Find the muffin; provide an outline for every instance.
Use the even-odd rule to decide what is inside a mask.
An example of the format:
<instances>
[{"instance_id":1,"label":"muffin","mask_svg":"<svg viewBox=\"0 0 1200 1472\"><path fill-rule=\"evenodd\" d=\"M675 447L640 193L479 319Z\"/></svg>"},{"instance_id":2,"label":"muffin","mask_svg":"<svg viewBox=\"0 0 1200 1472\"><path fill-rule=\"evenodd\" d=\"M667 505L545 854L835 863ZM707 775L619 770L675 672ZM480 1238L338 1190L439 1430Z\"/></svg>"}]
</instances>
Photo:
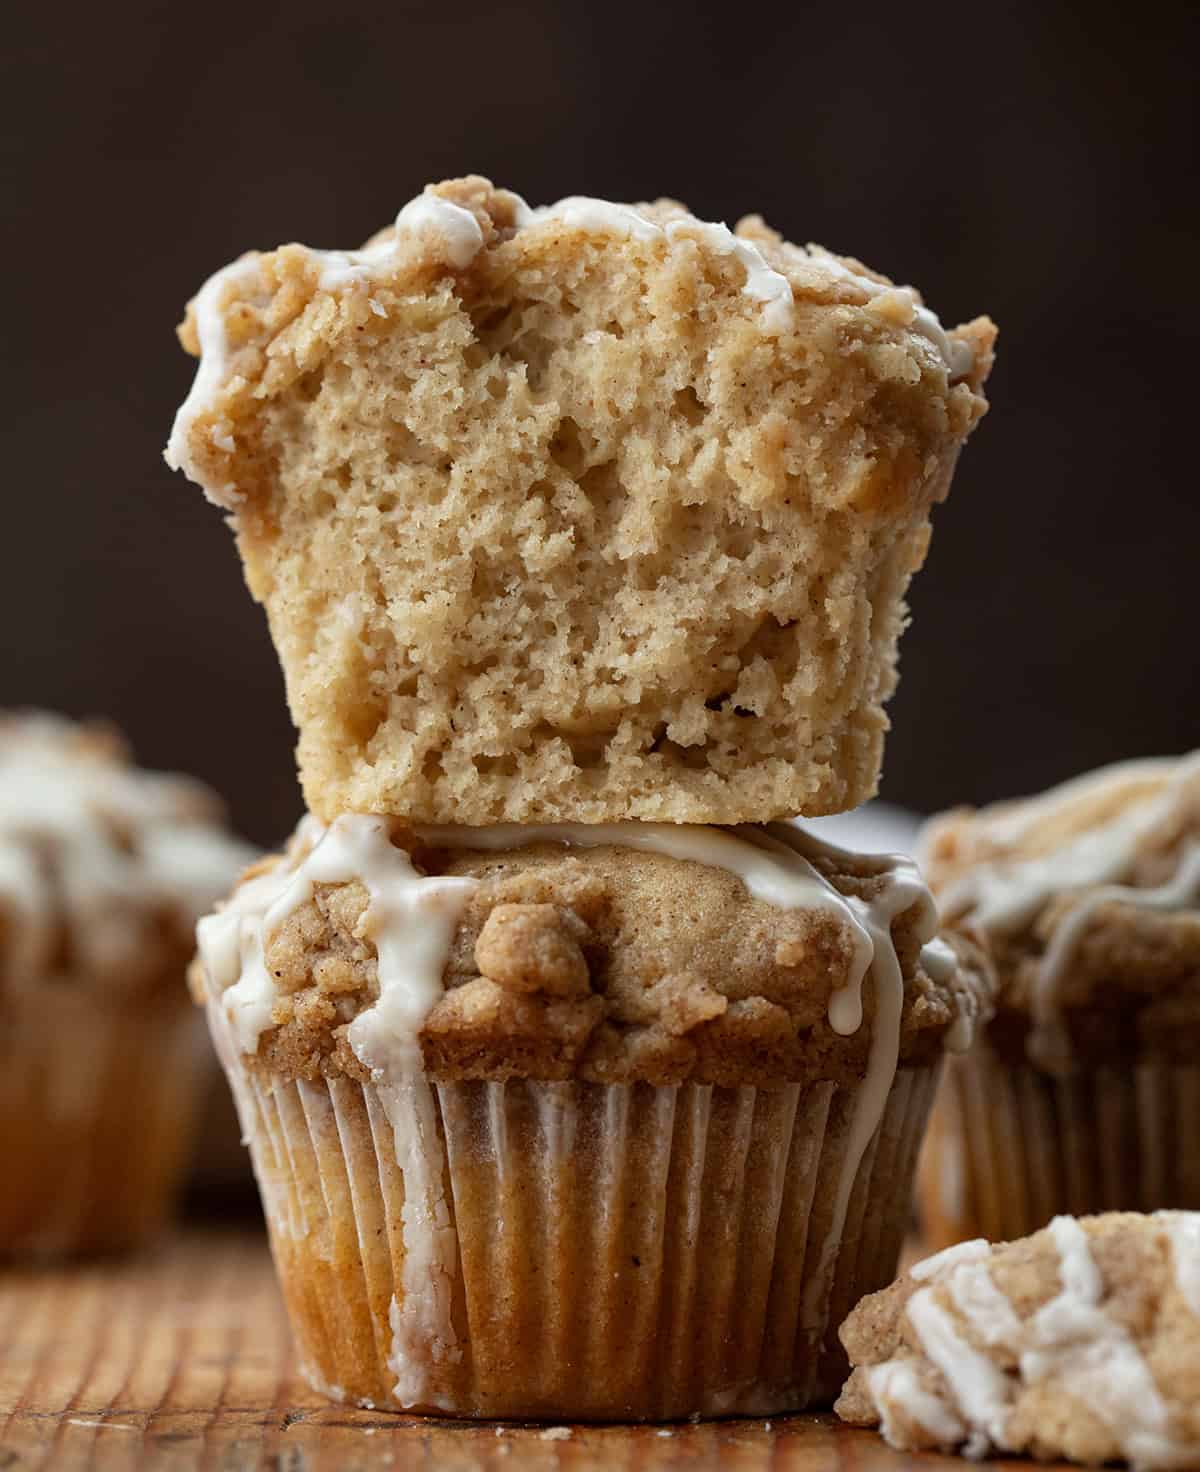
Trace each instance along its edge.
<instances>
[{"instance_id":1,"label":"muffin","mask_svg":"<svg viewBox=\"0 0 1200 1472\"><path fill-rule=\"evenodd\" d=\"M132 766L119 738L109 729L36 713L0 716L0 1158L4 1163L4 1188L0 1195L0 1254L45 1255L126 1248L152 1236L164 1223L189 1143L195 1095L207 1054L183 980L194 949L194 923L253 855L225 829L221 805L208 789L186 778L147 773Z\"/></svg>"},{"instance_id":2,"label":"muffin","mask_svg":"<svg viewBox=\"0 0 1200 1472\"><path fill-rule=\"evenodd\" d=\"M1200 1209L1200 797L1200 752L1185 757L1126 763L1084 776L1031 800L951 813L933 822L923 839L927 867L947 924L987 945L998 971L998 1005L975 1050L948 1070L921 1173L921 1201L933 1245L979 1234L994 1239L1025 1235L1061 1212L1080 1214L1111 1210Z\"/></svg>"},{"instance_id":3,"label":"muffin","mask_svg":"<svg viewBox=\"0 0 1200 1472\"><path fill-rule=\"evenodd\" d=\"M854 1369L837 1405L839 1416L857 1425L879 1425L887 1441L901 1450L956 1449L977 1460L993 1451L1051 1461L1065 1458L1092 1466L1123 1459L1137 1469L1200 1467L1200 1213L1162 1212L1153 1216L1118 1213L1081 1219L1060 1215L1030 1238L992 1247L982 1240L961 1243L915 1266L894 1285L859 1304L840 1331Z\"/></svg>"},{"instance_id":4,"label":"muffin","mask_svg":"<svg viewBox=\"0 0 1200 1472\"><path fill-rule=\"evenodd\" d=\"M788 244L754 216L729 232L666 200L634 207L575 197L538 211L478 176L431 186L362 252L322 252L295 245L244 257L212 278L191 305L180 338L202 361L166 453L231 516L253 595L265 605L284 669L307 807L324 822L351 811L453 823L644 820L728 824L838 811L866 800L877 781L907 583L927 551L930 506L945 497L962 442L982 415L995 328L985 318L947 332L915 293L850 260Z\"/></svg>"},{"instance_id":5,"label":"muffin","mask_svg":"<svg viewBox=\"0 0 1200 1472\"><path fill-rule=\"evenodd\" d=\"M990 973L967 940L937 941L931 898L911 863L836 851L791 825L729 830L642 824L411 828L381 817L343 815L327 827L306 818L286 852L251 869L224 907L200 922L194 981L233 1089L263 1195L272 1246L306 1378L327 1395L366 1406L494 1417L637 1419L793 1409L832 1399L846 1372L835 1329L857 1298L891 1279L906 1224L916 1149L946 1046L963 1046L989 1002Z\"/></svg>"}]
</instances>

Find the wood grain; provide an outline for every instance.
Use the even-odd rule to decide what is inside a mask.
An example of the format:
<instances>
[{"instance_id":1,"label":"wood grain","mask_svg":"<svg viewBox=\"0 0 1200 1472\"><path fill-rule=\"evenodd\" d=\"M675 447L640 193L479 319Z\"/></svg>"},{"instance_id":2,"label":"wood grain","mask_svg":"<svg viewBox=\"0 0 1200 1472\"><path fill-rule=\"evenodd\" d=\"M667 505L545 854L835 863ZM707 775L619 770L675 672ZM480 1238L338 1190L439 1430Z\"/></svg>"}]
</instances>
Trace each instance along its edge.
<instances>
[{"instance_id":1,"label":"wood grain","mask_svg":"<svg viewBox=\"0 0 1200 1472\"><path fill-rule=\"evenodd\" d=\"M817 1416L676 1426L547 1428L428 1420L349 1409L322 1401L297 1378L265 1241L251 1232L183 1232L155 1254L132 1261L94 1263L55 1269L5 1269L0 1279L0 1472L150 1469L154 1472L344 1472L444 1468L467 1472L522 1469L730 1469L744 1472L893 1472L910 1467L963 1469L958 1458L898 1456L874 1436Z\"/></svg>"}]
</instances>

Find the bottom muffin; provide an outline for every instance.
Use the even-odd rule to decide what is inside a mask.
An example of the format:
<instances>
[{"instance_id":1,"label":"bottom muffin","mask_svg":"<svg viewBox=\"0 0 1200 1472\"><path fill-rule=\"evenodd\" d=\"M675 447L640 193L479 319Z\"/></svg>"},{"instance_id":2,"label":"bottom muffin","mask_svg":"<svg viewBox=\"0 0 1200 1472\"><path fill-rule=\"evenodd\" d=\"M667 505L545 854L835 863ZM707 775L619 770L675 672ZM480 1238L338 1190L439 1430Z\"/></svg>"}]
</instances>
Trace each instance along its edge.
<instances>
[{"instance_id":1,"label":"bottom muffin","mask_svg":"<svg viewBox=\"0 0 1200 1472\"><path fill-rule=\"evenodd\" d=\"M860 1296L891 1279L907 1220L915 1156L947 1041L961 1045L987 1004L988 978L968 946L936 943L934 908L912 865L831 850L789 825L726 831L644 825L407 831L378 818L342 817L324 831L307 819L285 857L262 865L200 929L200 960L194 973L252 1150L282 1286L306 1375L319 1391L370 1406L505 1418L643 1419L795 1409L832 1400L846 1370L835 1328Z\"/></svg>"}]
</instances>

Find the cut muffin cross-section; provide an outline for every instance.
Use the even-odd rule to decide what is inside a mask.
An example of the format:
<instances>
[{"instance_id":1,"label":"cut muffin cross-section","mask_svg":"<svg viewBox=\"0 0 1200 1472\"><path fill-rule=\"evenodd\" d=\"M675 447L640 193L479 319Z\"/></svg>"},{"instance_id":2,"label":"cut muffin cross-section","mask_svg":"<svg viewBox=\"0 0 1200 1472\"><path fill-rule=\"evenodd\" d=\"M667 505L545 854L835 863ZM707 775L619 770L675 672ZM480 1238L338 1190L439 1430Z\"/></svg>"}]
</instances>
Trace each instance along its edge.
<instances>
[{"instance_id":1,"label":"cut muffin cross-section","mask_svg":"<svg viewBox=\"0 0 1200 1472\"><path fill-rule=\"evenodd\" d=\"M231 514L253 593L265 605L284 668L308 807L326 821L345 811L387 813L422 822L653 821L728 823L841 810L867 798L877 781L907 583L926 553L929 507L946 494L959 449L982 413L995 329L985 318L947 333L915 294L845 259L789 245L755 218L728 232L667 201L632 207L576 198L539 211L477 177L431 187L362 252L320 252L296 245L245 257L210 280L193 303L180 335L203 360L167 454Z\"/></svg>"}]
</instances>

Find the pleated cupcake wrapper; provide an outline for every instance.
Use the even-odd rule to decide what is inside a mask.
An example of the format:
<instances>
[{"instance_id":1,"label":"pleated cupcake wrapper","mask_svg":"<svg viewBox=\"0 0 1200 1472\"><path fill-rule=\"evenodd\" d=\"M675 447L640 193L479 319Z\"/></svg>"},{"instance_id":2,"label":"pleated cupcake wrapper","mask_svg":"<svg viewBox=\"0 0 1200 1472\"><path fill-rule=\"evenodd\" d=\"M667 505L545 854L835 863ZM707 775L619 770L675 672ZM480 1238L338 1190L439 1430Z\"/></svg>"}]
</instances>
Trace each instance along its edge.
<instances>
[{"instance_id":1,"label":"pleated cupcake wrapper","mask_svg":"<svg viewBox=\"0 0 1200 1472\"><path fill-rule=\"evenodd\" d=\"M45 1256L113 1250L137 1245L156 1234L166 1222L190 1143L197 1092L207 1052L201 1020L187 1003L142 1009L102 1007L94 996L64 984L58 989L15 1001L0 1027L0 1159L5 1167L0 1199L0 1255Z\"/></svg>"},{"instance_id":2,"label":"pleated cupcake wrapper","mask_svg":"<svg viewBox=\"0 0 1200 1472\"><path fill-rule=\"evenodd\" d=\"M1001 1057L982 1040L968 1056L950 1059L921 1164L922 1220L932 1247L976 1236L1008 1241L1044 1227L1057 1213L1080 1215L1116 1210L1200 1209L1200 1067L1151 1059L1134 1065L1085 1068L1061 1077Z\"/></svg>"},{"instance_id":3,"label":"pleated cupcake wrapper","mask_svg":"<svg viewBox=\"0 0 1200 1472\"><path fill-rule=\"evenodd\" d=\"M285 1081L248 1070L224 1048L261 1188L282 1286L306 1375L325 1394L366 1405L493 1417L628 1419L781 1411L831 1401L847 1371L835 1330L859 1296L891 1280L906 1226L915 1160L937 1077L934 1068L899 1072L880 1128L862 1159L840 1233L833 1220L855 1092L827 1082L776 1089L517 1082L429 1084L418 1078L391 1090L338 1078L316 1083Z\"/></svg>"}]
</instances>

